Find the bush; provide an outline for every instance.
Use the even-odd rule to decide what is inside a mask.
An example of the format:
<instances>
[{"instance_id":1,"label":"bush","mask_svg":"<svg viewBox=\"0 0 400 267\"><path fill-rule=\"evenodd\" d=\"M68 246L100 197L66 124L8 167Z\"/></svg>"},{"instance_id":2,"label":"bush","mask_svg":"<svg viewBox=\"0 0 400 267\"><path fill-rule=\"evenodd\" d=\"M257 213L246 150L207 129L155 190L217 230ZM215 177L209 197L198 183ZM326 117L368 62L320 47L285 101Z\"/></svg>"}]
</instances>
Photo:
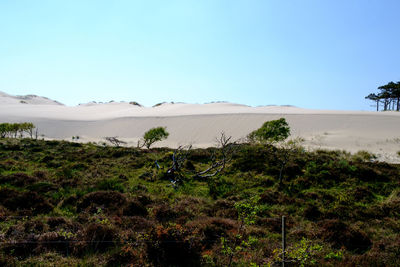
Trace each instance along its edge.
<instances>
[{"instance_id":1,"label":"bush","mask_svg":"<svg viewBox=\"0 0 400 267\"><path fill-rule=\"evenodd\" d=\"M282 141L289 137L290 133L290 127L289 127L287 122L286 122L285 118L279 118L281 119L268 121L263 124L262 127L252 132L248 135L248 139L252 142L265 143L270 143Z\"/></svg>"},{"instance_id":2,"label":"bush","mask_svg":"<svg viewBox=\"0 0 400 267\"><path fill-rule=\"evenodd\" d=\"M147 250L148 258L153 262L155 266L200 266L201 246L196 235L191 237L191 232L179 225L173 225L165 228L161 226L150 233L150 241L148 244Z\"/></svg>"},{"instance_id":3,"label":"bush","mask_svg":"<svg viewBox=\"0 0 400 267\"><path fill-rule=\"evenodd\" d=\"M155 217L158 221L163 223L166 222L176 219L178 216L178 215L168 204L164 203L154 207L153 209L153 213Z\"/></svg>"},{"instance_id":4,"label":"bush","mask_svg":"<svg viewBox=\"0 0 400 267\"><path fill-rule=\"evenodd\" d=\"M78 211L82 211L89 208L89 212L96 212L99 207L106 209L106 212L111 213L118 213L121 209L122 206L126 203L126 199L124 195L118 192L112 191L99 191L93 192L88 194L84 196L82 200L78 205Z\"/></svg>"},{"instance_id":5,"label":"bush","mask_svg":"<svg viewBox=\"0 0 400 267\"><path fill-rule=\"evenodd\" d=\"M46 199L39 195L35 192L24 192L20 193L14 190L5 188L0 190L0 204L1 204L8 209L13 211L17 211L17 210L26 214L34 214L47 213L51 211L53 207Z\"/></svg>"},{"instance_id":6,"label":"bush","mask_svg":"<svg viewBox=\"0 0 400 267\"><path fill-rule=\"evenodd\" d=\"M152 144L158 141L160 141L167 138L169 135L170 134L166 131L166 127L157 127L149 130L144 134L143 139L143 145L146 146L147 149L149 149Z\"/></svg>"},{"instance_id":7,"label":"bush","mask_svg":"<svg viewBox=\"0 0 400 267\"><path fill-rule=\"evenodd\" d=\"M132 200L134 201L129 201L125 208L124 206L123 213L123 215L126 216L145 216L148 214L147 210L143 205L143 204L136 200Z\"/></svg>"},{"instance_id":8,"label":"bush","mask_svg":"<svg viewBox=\"0 0 400 267\"><path fill-rule=\"evenodd\" d=\"M187 223L186 225L192 232L196 232L199 240L205 248L211 248L215 244L220 242L220 238L224 236L228 236L233 230L237 228L237 222L230 219L220 218L206 217L202 217Z\"/></svg>"},{"instance_id":9,"label":"bush","mask_svg":"<svg viewBox=\"0 0 400 267\"><path fill-rule=\"evenodd\" d=\"M333 219L331 220L326 220L322 221L318 224L321 228L321 235L324 241L330 242L334 248L339 249L343 246L347 249L353 252L358 253L363 253L371 247L372 243L370 239L364 233L353 228L338 220Z\"/></svg>"},{"instance_id":10,"label":"bush","mask_svg":"<svg viewBox=\"0 0 400 267\"><path fill-rule=\"evenodd\" d=\"M95 252L103 252L112 247L118 242L117 237L117 231L111 227L103 224L95 223L91 223L93 224L88 225L86 229L84 229L83 233L84 247L89 250Z\"/></svg>"}]
</instances>

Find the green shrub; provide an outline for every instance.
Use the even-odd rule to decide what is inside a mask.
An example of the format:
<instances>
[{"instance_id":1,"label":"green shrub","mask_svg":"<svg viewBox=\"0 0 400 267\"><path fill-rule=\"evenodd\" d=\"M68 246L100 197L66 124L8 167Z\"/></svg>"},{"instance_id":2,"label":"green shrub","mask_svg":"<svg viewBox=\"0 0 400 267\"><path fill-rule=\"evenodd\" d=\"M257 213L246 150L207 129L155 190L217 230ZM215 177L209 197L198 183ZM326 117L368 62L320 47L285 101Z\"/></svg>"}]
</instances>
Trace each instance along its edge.
<instances>
[{"instance_id":1,"label":"green shrub","mask_svg":"<svg viewBox=\"0 0 400 267\"><path fill-rule=\"evenodd\" d=\"M279 118L281 119L268 121L263 124L262 127L252 132L248 135L248 139L252 142L265 143L272 143L282 141L289 137L290 133L290 128L288 124L285 119L286 118Z\"/></svg>"},{"instance_id":2,"label":"green shrub","mask_svg":"<svg viewBox=\"0 0 400 267\"><path fill-rule=\"evenodd\" d=\"M157 128L152 128L146 132L145 133L143 137L143 144L148 150L152 144L158 141L160 141L166 139L169 135L170 134L166 131L166 127L155 127Z\"/></svg>"}]
</instances>

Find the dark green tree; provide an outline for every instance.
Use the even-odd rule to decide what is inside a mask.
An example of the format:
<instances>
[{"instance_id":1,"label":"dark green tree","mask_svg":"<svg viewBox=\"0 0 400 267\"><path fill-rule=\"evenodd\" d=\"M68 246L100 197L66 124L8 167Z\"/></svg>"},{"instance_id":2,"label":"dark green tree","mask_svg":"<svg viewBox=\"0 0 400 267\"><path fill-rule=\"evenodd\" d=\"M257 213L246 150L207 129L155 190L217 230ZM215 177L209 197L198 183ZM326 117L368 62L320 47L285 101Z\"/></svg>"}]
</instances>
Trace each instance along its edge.
<instances>
[{"instance_id":1,"label":"dark green tree","mask_svg":"<svg viewBox=\"0 0 400 267\"><path fill-rule=\"evenodd\" d=\"M376 110L379 111L379 104L381 100L379 96L377 94L373 93L370 94L364 98L367 99L377 102L376 103Z\"/></svg>"},{"instance_id":2,"label":"dark green tree","mask_svg":"<svg viewBox=\"0 0 400 267\"><path fill-rule=\"evenodd\" d=\"M379 111L380 103L384 104L383 105L383 110L385 111L390 110L394 110L399 111L400 109L400 82L394 83L396 82L390 82L385 85L379 86L378 89L380 91L378 94L372 93L365 97L365 98L376 102L377 110L378 111Z\"/></svg>"}]
</instances>

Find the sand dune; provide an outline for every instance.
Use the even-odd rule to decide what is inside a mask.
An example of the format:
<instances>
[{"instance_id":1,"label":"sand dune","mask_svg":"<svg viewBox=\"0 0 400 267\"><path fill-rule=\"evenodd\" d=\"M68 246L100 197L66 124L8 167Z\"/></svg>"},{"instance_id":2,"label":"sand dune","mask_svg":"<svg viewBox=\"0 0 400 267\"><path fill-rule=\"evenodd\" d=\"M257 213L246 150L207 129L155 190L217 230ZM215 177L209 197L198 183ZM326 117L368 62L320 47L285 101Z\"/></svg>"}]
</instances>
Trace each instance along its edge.
<instances>
[{"instance_id":1,"label":"sand dune","mask_svg":"<svg viewBox=\"0 0 400 267\"><path fill-rule=\"evenodd\" d=\"M158 143L159 146L165 146L176 147L180 145L191 144L196 147L206 147L215 145L215 139L222 131L236 139L245 137L248 133L262 125L264 121L285 117L292 128L292 136L299 136L305 138L305 147L312 148L342 149L352 152L363 150L370 151L378 155L380 160L385 160L391 162L399 162L400 158L395 153L400 150L400 113L394 112L331 111L327 110L312 110L289 106L274 106L252 107L229 103L191 104L178 103L176 104L166 103L156 107L142 107L123 102L121 103L91 104L72 107L61 105L44 97L45 103L36 100L40 97L34 97L36 103L22 103L15 101L15 97L2 93L0 97L0 122L17 122L26 121L33 122L47 138L71 140L72 136L80 136L80 141L103 141L105 136L116 136L132 145L136 145L137 141L149 127L166 126L170 135L168 140Z\"/></svg>"}]
</instances>

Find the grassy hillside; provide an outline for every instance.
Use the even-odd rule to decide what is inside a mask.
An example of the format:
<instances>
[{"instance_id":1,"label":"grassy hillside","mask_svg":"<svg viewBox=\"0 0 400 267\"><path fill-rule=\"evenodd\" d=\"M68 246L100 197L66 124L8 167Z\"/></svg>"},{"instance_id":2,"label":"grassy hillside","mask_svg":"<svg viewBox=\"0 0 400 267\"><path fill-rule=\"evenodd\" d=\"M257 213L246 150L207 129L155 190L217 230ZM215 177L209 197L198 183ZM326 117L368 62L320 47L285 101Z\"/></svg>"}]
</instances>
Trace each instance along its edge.
<instances>
[{"instance_id":1,"label":"grassy hillside","mask_svg":"<svg viewBox=\"0 0 400 267\"><path fill-rule=\"evenodd\" d=\"M194 173L207 168L212 162L213 155L218 157L221 151L213 148L191 150L181 169L172 176L166 172L172 165L173 150L167 149L140 150L135 148L110 147L59 141L0 139L0 265L86 265L180 266L279 266L281 234L281 215L287 216L287 257L293 265L356 266L400 266L400 191L399 166L373 161L367 153L352 155L342 152L329 152L325 151L307 152L300 150L291 155L283 170L283 183L279 184L278 179L283 151L270 146L252 145L240 145L222 173L210 178L198 178Z\"/></svg>"}]
</instances>

